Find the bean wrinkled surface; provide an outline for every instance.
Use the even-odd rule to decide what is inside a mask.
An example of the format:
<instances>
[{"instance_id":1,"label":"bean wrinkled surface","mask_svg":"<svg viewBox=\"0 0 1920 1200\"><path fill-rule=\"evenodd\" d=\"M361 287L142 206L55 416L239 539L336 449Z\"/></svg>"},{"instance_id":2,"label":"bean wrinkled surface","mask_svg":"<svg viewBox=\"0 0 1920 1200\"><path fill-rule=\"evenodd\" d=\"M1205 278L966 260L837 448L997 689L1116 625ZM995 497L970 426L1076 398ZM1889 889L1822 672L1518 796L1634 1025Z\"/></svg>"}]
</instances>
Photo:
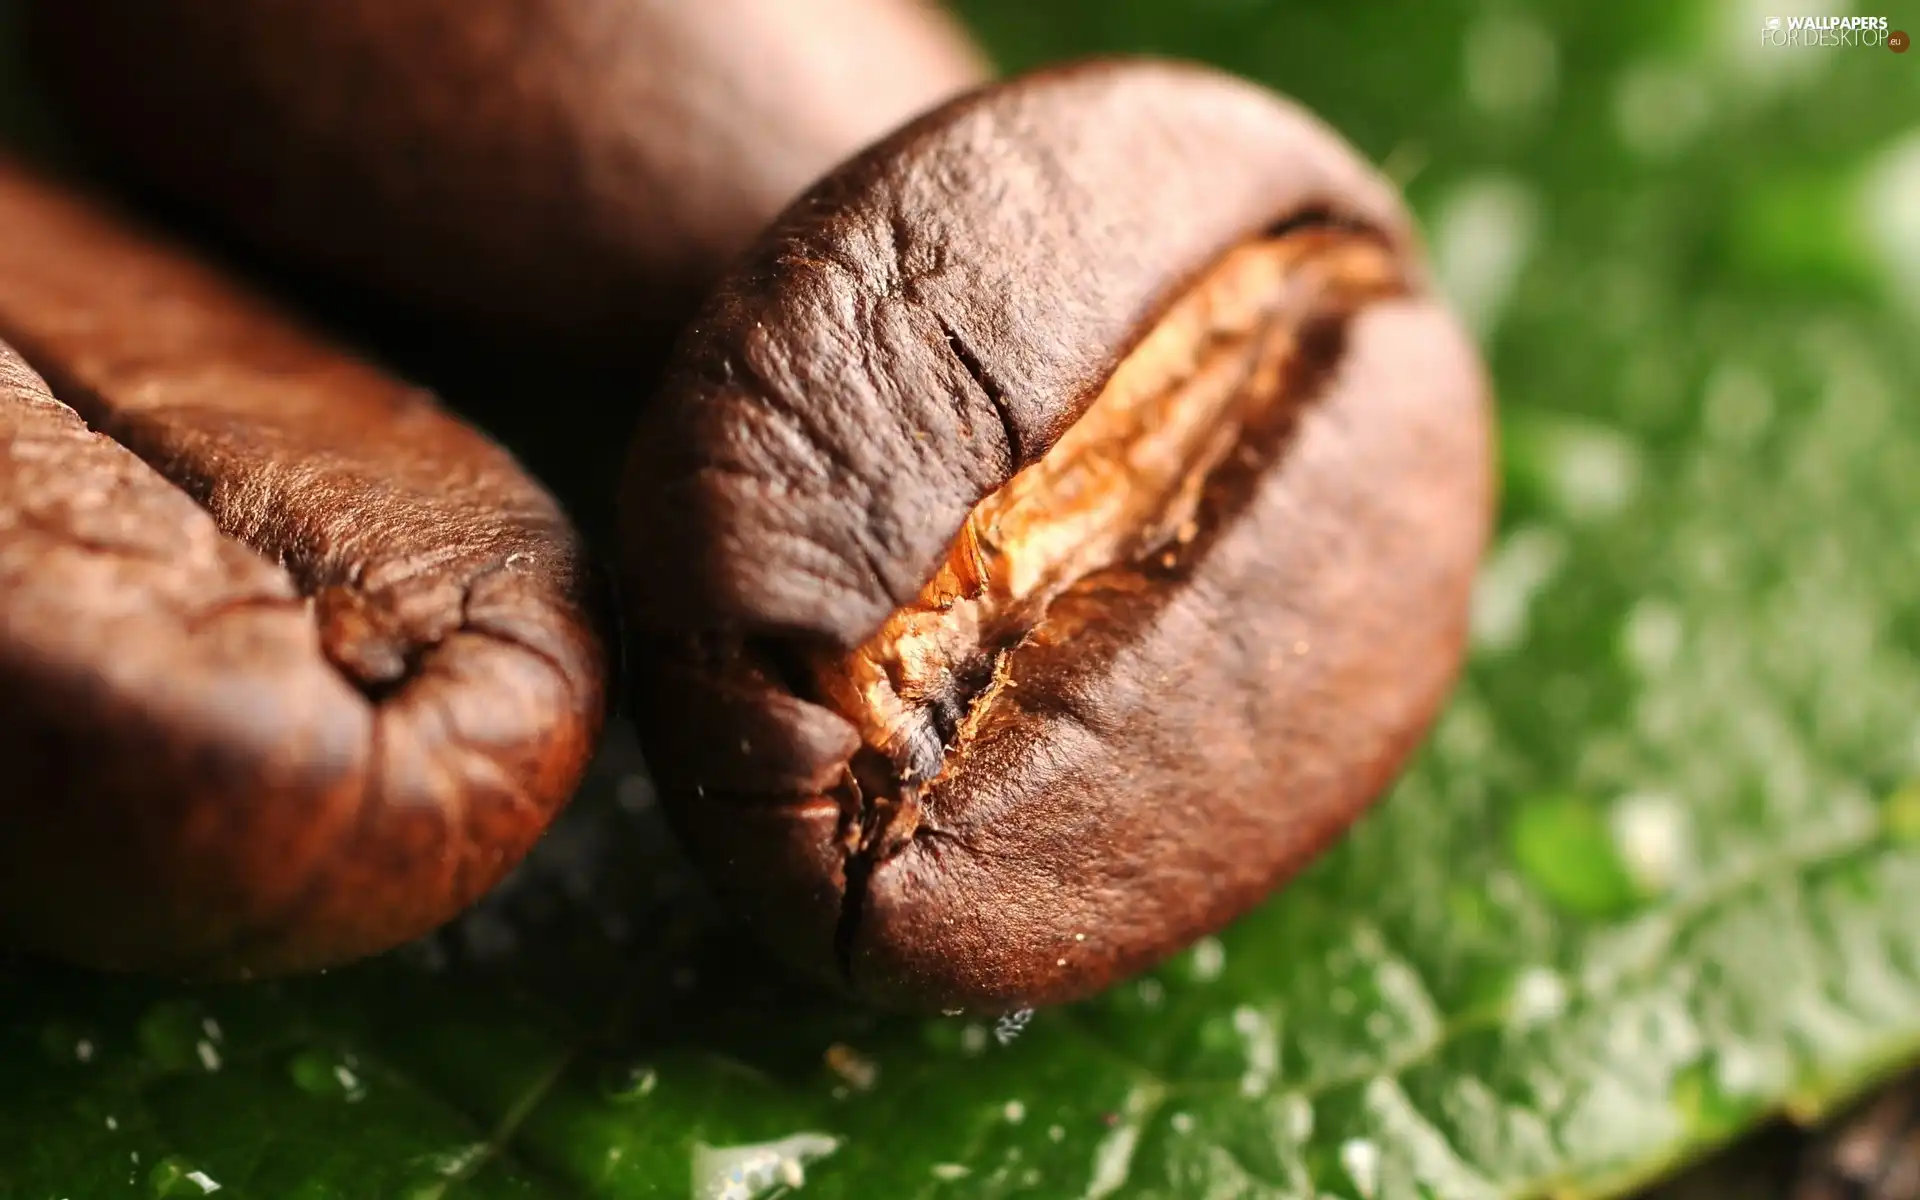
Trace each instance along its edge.
<instances>
[{"instance_id":1,"label":"bean wrinkled surface","mask_svg":"<svg viewBox=\"0 0 1920 1200\"><path fill-rule=\"evenodd\" d=\"M816 976L888 1007L990 1011L1070 1000L1148 966L1250 907L1329 844L1392 780L1425 731L1460 667L1472 578L1492 520L1489 390L1473 344L1429 289L1416 240L1395 192L1326 127L1287 101L1211 70L1145 59L1071 64L980 90L929 113L829 175L780 217L696 316L633 443L622 499L623 561L642 737L678 831L724 895L776 949Z\"/></svg>"}]
</instances>

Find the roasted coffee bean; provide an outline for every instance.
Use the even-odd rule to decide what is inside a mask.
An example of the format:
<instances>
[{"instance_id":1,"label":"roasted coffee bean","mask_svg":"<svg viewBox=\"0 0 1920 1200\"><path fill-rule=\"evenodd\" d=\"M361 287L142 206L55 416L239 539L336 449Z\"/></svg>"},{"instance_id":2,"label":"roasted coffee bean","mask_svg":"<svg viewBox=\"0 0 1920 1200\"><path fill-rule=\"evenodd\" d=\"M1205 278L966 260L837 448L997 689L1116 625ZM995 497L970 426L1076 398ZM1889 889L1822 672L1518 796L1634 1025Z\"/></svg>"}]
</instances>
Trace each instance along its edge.
<instances>
[{"instance_id":1,"label":"roasted coffee bean","mask_svg":"<svg viewBox=\"0 0 1920 1200\"><path fill-rule=\"evenodd\" d=\"M955 23L923 0L217 0L28 0L25 31L30 58L71 129L147 190L308 267L507 330L515 340L559 337L600 350L623 350L672 332L721 267L807 182L888 129L982 78L987 65Z\"/></svg>"},{"instance_id":2,"label":"roasted coffee bean","mask_svg":"<svg viewBox=\"0 0 1920 1200\"><path fill-rule=\"evenodd\" d=\"M589 562L562 512L504 451L442 412L430 398L326 346L220 278L69 193L0 163L0 357L0 828L0 944L103 968L243 976L310 968L370 954L426 931L471 903L522 856L581 776L603 714L605 656Z\"/></svg>"},{"instance_id":3,"label":"roasted coffee bean","mask_svg":"<svg viewBox=\"0 0 1920 1200\"><path fill-rule=\"evenodd\" d=\"M1060 67L974 93L921 118L821 181L780 218L699 313L634 441L622 499L623 548L642 734L678 831L725 898L800 966L882 1006L986 1011L1064 1001L1144 968L1245 911L1334 840L1393 778L1441 704L1461 660L1471 581L1491 523L1491 405L1474 345L1430 291L1409 221L1391 187L1315 118L1254 86L1199 67L1132 59Z\"/></svg>"}]
</instances>

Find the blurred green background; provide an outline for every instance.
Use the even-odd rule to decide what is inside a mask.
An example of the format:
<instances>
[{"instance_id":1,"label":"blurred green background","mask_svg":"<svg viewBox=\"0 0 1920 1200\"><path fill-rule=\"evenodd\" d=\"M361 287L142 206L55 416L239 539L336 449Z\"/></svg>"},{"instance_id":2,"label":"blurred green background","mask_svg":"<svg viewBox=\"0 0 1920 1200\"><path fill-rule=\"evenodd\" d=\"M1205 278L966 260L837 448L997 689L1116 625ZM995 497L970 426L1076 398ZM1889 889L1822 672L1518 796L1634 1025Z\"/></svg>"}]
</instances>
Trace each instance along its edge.
<instances>
[{"instance_id":1,"label":"blurred green background","mask_svg":"<svg viewBox=\"0 0 1920 1200\"><path fill-rule=\"evenodd\" d=\"M1405 185L1426 226L1439 277L1485 342L1503 400L1506 508L1476 607L1474 665L1428 748L1388 803L1306 879L1228 932L1095 1002L1013 1023L880 1020L796 990L709 912L663 834L629 733L616 728L576 809L508 888L446 934L377 963L298 983L232 990L109 981L0 961L0 1200L125 1196L372 1197L610 1196L1474 1198L1627 1194L1784 1113L1808 1122L1920 1057L1920 359L1920 52L1763 46L1764 19L1805 14L1739 0L1585 3L970 0L960 6L1008 69L1099 50L1203 57L1302 98ZM1779 1196L1798 1141L1765 1132L1669 1196ZM12 99L11 127L36 137L29 104ZM1872 11L1920 30L1920 7Z\"/></svg>"}]
</instances>

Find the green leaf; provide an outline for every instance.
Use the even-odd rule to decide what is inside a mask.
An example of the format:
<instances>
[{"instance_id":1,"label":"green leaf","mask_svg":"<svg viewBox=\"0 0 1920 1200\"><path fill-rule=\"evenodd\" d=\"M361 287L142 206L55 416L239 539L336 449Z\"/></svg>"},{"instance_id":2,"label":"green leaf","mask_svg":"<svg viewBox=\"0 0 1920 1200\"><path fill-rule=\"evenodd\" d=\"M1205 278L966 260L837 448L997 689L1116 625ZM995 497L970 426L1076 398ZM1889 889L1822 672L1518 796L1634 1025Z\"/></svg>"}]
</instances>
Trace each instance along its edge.
<instances>
[{"instance_id":1,"label":"green leaf","mask_svg":"<svg viewBox=\"0 0 1920 1200\"><path fill-rule=\"evenodd\" d=\"M1840 48L1767 59L1744 6L1698 1L1485 9L1475 2L972 0L963 6L1012 67L1091 49L1146 49L1206 57L1300 95L1406 181L1429 227L1438 274L1485 337L1503 396L1507 506L1476 610L1473 667L1420 759L1383 807L1294 888L1150 976L1024 1025L882 1019L801 992L708 912L660 828L628 732L616 729L577 808L507 888L442 936L365 967L271 987L188 988L0 964L0 1200L218 1194L245 1197L824 1197L1436 1198L1605 1196L1626 1191L1779 1112L1815 1116L1920 1054L1920 422L1915 405L1920 236L1912 203L1920 63Z\"/></svg>"}]
</instances>

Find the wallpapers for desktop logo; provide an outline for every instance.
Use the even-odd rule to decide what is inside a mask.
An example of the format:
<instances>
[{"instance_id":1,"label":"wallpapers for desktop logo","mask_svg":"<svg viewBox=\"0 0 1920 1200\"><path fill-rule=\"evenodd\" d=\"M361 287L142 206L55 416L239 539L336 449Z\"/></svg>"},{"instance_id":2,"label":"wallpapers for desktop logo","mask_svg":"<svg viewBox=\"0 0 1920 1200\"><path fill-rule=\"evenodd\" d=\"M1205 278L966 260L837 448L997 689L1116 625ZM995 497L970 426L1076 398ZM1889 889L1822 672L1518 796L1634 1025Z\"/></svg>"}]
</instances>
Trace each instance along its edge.
<instances>
[{"instance_id":1,"label":"wallpapers for desktop logo","mask_svg":"<svg viewBox=\"0 0 1920 1200\"><path fill-rule=\"evenodd\" d=\"M1911 42L1906 31L1891 29L1888 18L1860 16L1798 16L1785 18L1767 17L1760 32L1762 46L1787 46L1890 48L1896 53L1904 53Z\"/></svg>"}]
</instances>

